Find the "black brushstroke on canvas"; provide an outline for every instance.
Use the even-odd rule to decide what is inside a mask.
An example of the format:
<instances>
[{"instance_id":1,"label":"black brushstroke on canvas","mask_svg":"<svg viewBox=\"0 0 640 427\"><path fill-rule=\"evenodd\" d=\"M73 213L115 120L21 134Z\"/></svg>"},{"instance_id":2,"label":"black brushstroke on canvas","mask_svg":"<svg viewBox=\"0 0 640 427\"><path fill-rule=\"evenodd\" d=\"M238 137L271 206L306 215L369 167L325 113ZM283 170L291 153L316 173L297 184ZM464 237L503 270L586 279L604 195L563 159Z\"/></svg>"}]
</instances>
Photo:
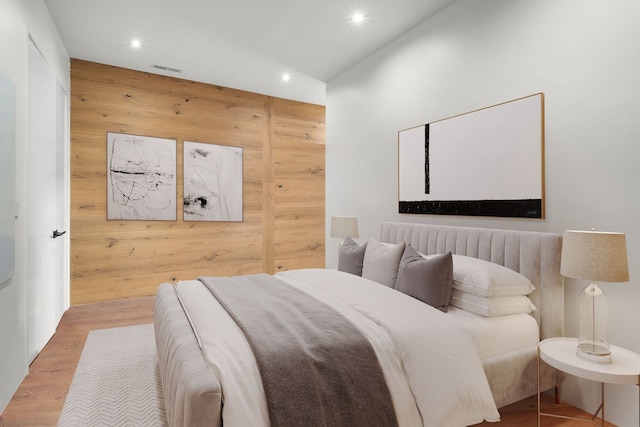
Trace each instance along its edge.
<instances>
[{"instance_id":1,"label":"black brushstroke on canvas","mask_svg":"<svg viewBox=\"0 0 640 427\"><path fill-rule=\"evenodd\" d=\"M205 158L211 153L205 150L195 148L192 152L194 158L196 155L196 154L202 157L206 157Z\"/></svg>"},{"instance_id":2,"label":"black brushstroke on canvas","mask_svg":"<svg viewBox=\"0 0 640 427\"><path fill-rule=\"evenodd\" d=\"M430 125L426 123L425 128L425 194L430 194L430 170L429 165L430 167L429 150L429 137Z\"/></svg>"},{"instance_id":3,"label":"black brushstroke on canvas","mask_svg":"<svg viewBox=\"0 0 640 427\"><path fill-rule=\"evenodd\" d=\"M208 200L207 196L200 196L196 197L192 196L187 196L183 198L183 202L185 206L195 205L201 208L205 208L208 204ZM195 214L195 212L188 212L191 213Z\"/></svg>"},{"instance_id":4,"label":"black brushstroke on canvas","mask_svg":"<svg viewBox=\"0 0 640 427\"><path fill-rule=\"evenodd\" d=\"M123 206L127 206L133 201L139 201L149 197L150 193L163 190L170 185L174 178L173 174L156 169L149 165L151 162L138 161L140 162L127 161L125 166L117 168L111 166L109 169L111 176L112 185L113 201ZM146 207L152 209L151 205Z\"/></svg>"},{"instance_id":5,"label":"black brushstroke on canvas","mask_svg":"<svg viewBox=\"0 0 640 427\"><path fill-rule=\"evenodd\" d=\"M480 200L432 201L399 201L399 213L414 214L464 215L471 216L521 217L524 218L542 218L542 199L519 199L515 200Z\"/></svg>"}]
</instances>

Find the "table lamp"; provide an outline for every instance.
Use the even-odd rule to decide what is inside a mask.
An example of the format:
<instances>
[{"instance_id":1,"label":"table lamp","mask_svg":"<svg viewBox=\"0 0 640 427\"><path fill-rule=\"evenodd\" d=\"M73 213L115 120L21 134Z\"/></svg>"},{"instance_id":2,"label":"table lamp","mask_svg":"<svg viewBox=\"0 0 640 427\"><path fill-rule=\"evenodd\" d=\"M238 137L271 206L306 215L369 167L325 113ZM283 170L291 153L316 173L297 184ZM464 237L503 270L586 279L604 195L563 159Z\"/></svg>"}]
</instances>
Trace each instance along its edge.
<instances>
[{"instance_id":1,"label":"table lamp","mask_svg":"<svg viewBox=\"0 0 640 427\"><path fill-rule=\"evenodd\" d=\"M331 228L330 237L342 238L343 239L340 245L341 247L345 238L349 237L354 238L359 238L358 225L358 221L357 217L353 216L332 216L331 223Z\"/></svg>"},{"instance_id":2,"label":"table lamp","mask_svg":"<svg viewBox=\"0 0 640 427\"><path fill-rule=\"evenodd\" d=\"M610 345L608 341L608 304L607 297L596 282L627 282L629 278L625 234L608 232L566 230L563 235L561 266L561 274L568 277L585 280L590 282L582 291L579 298L579 332L577 352L578 357L591 362L605 364L612 363Z\"/></svg>"}]
</instances>

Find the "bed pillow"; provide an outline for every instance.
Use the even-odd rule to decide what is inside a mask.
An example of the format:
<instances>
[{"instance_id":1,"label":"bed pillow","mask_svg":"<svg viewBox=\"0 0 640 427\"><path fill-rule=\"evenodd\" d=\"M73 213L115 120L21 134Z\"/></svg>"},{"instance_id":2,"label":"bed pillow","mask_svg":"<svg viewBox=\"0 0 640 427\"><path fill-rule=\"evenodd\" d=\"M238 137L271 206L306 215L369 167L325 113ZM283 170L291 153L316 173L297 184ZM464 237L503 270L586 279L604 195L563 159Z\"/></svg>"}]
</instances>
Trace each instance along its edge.
<instances>
[{"instance_id":1,"label":"bed pillow","mask_svg":"<svg viewBox=\"0 0 640 427\"><path fill-rule=\"evenodd\" d=\"M456 307L475 314L486 317L493 317L523 313L532 313L536 308L527 296L482 297L461 291L454 288L452 291L450 304Z\"/></svg>"},{"instance_id":2,"label":"bed pillow","mask_svg":"<svg viewBox=\"0 0 640 427\"><path fill-rule=\"evenodd\" d=\"M358 276L362 276L364 257L367 245L366 241L363 245L358 245L354 240L349 237L346 237L339 249L338 267L336 268L340 271L347 272Z\"/></svg>"},{"instance_id":3,"label":"bed pillow","mask_svg":"<svg viewBox=\"0 0 640 427\"><path fill-rule=\"evenodd\" d=\"M474 295L485 297L518 296L527 295L532 292L535 288L529 279L517 272L506 267L480 259L461 255L453 255L453 263L454 267L453 276L453 288Z\"/></svg>"},{"instance_id":4,"label":"bed pillow","mask_svg":"<svg viewBox=\"0 0 640 427\"><path fill-rule=\"evenodd\" d=\"M382 243L372 238L369 238L365 252L362 273L362 277L372 280L390 287L395 287L400 260L404 252L406 245L404 242L397 244Z\"/></svg>"},{"instance_id":5,"label":"bed pillow","mask_svg":"<svg viewBox=\"0 0 640 427\"><path fill-rule=\"evenodd\" d=\"M453 284L453 264L451 252L434 256L428 259L423 258L412 246L407 245L405 249L399 265L395 289L443 311L447 312Z\"/></svg>"}]
</instances>

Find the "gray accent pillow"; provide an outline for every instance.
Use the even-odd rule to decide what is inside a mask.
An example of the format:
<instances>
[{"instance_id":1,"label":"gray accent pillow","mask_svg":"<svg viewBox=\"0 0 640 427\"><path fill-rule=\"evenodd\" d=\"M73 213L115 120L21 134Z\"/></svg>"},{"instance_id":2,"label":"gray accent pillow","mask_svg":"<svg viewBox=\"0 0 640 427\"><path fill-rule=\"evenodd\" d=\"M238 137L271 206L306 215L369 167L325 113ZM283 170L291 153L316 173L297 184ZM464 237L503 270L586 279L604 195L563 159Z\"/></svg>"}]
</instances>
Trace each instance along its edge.
<instances>
[{"instance_id":1,"label":"gray accent pillow","mask_svg":"<svg viewBox=\"0 0 640 427\"><path fill-rule=\"evenodd\" d=\"M393 288L396 282L399 263L406 246L405 241L397 244L382 243L372 238L368 240L363 265L362 277L369 279Z\"/></svg>"},{"instance_id":2,"label":"gray accent pillow","mask_svg":"<svg viewBox=\"0 0 640 427\"><path fill-rule=\"evenodd\" d=\"M338 268L339 271L347 272L358 276L362 276L364 255L366 250L367 245L366 241L363 245L358 245L354 240L349 237L346 237L339 249Z\"/></svg>"},{"instance_id":3,"label":"gray accent pillow","mask_svg":"<svg viewBox=\"0 0 640 427\"><path fill-rule=\"evenodd\" d=\"M453 286L453 258L451 252L433 256L426 260L412 247L408 245L403 254L399 267L395 289L420 300L434 307L446 312L448 308Z\"/></svg>"}]
</instances>

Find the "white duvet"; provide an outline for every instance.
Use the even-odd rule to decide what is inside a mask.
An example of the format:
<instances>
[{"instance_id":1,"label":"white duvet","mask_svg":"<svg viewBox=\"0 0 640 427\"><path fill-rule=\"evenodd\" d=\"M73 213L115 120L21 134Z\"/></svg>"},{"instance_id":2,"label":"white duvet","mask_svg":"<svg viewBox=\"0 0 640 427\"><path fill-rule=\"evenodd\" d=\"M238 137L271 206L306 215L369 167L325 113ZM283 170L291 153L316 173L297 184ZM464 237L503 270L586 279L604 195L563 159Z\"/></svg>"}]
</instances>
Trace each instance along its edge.
<instances>
[{"instance_id":1,"label":"white duvet","mask_svg":"<svg viewBox=\"0 0 640 427\"><path fill-rule=\"evenodd\" d=\"M458 322L451 320L443 313L421 302L375 282L335 270L305 269L279 273L275 276L329 304L353 322L370 341L377 355L391 394L400 426L466 426L486 421L498 421L499 417L478 354L466 329ZM202 347L204 356L220 381L224 397L222 415L225 426L269 426L264 393L255 360L246 339L235 323L204 286L197 281L181 281L176 288Z\"/></svg>"}]
</instances>

